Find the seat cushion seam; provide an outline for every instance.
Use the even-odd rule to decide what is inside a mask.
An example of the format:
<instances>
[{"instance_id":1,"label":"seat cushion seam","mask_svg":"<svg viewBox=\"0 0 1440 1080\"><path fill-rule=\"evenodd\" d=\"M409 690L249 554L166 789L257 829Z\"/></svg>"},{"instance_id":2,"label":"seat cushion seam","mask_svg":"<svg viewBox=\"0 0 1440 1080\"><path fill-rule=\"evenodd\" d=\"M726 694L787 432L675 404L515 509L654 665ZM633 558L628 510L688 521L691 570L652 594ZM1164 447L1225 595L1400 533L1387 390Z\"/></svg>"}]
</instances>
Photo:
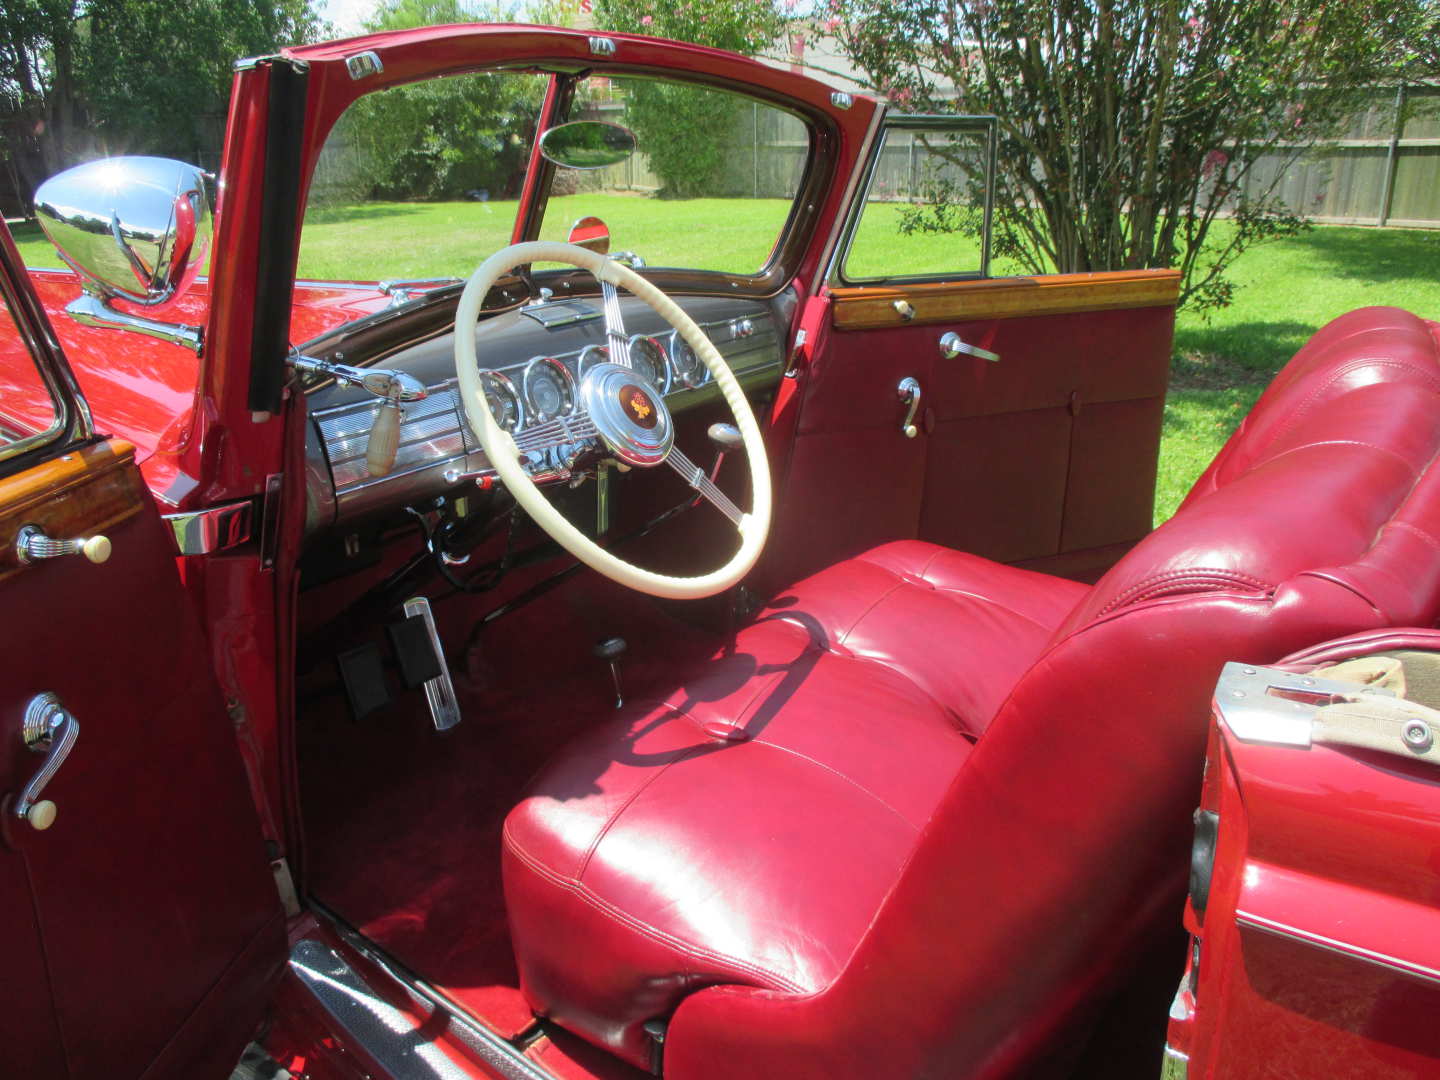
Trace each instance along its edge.
<instances>
[{"instance_id":1,"label":"seat cushion seam","mask_svg":"<svg viewBox=\"0 0 1440 1080\"><path fill-rule=\"evenodd\" d=\"M795 749L761 739L755 739L754 744L795 756L835 776L849 784L878 803L897 817L911 830L918 833L918 827L912 823L895 807L874 791L831 766L813 757Z\"/></svg>"},{"instance_id":2,"label":"seat cushion seam","mask_svg":"<svg viewBox=\"0 0 1440 1080\"><path fill-rule=\"evenodd\" d=\"M1367 366L1393 367L1407 372L1415 370L1412 365L1391 358L1373 357L1360 357L1348 362L1332 372L1329 378L1310 392L1306 397L1290 414L1265 443L1266 448L1273 445L1284 434L1290 430L1303 419L1306 412L1318 397L1351 372ZM1433 373L1415 372L1433 383L1438 380Z\"/></svg>"},{"instance_id":3,"label":"seat cushion seam","mask_svg":"<svg viewBox=\"0 0 1440 1080\"><path fill-rule=\"evenodd\" d=\"M910 672L897 666L874 654L852 651L846 659L874 664L890 672L903 680L954 721L956 727L962 732L966 731L966 718L955 709L938 698L918 682Z\"/></svg>"},{"instance_id":4,"label":"seat cushion seam","mask_svg":"<svg viewBox=\"0 0 1440 1080\"><path fill-rule=\"evenodd\" d=\"M859 626L879 605L902 587L905 583L903 578L891 571L886 570L894 579L894 584L865 608L863 612L852 621L850 625L844 632L837 643L843 645L848 638Z\"/></svg>"},{"instance_id":5,"label":"seat cushion seam","mask_svg":"<svg viewBox=\"0 0 1440 1080\"><path fill-rule=\"evenodd\" d=\"M694 754L699 748L691 748L683 749L670 761L649 776L610 813L587 848L576 873L576 881L582 878L598 846L620 815L652 784L675 764Z\"/></svg>"},{"instance_id":6,"label":"seat cushion seam","mask_svg":"<svg viewBox=\"0 0 1440 1080\"><path fill-rule=\"evenodd\" d=\"M1134 584L1113 598L1097 613L1097 617L1106 615L1159 587L1182 587L1189 584L1197 588L1218 584L1243 585L1259 591L1273 591L1273 584L1248 574L1223 568L1209 568L1197 567L1184 570L1169 571L1162 574L1152 575Z\"/></svg>"},{"instance_id":7,"label":"seat cushion seam","mask_svg":"<svg viewBox=\"0 0 1440 1080\"><path fill-rule=\"evenodd\" d=\"M691 959L699 958L730 967L741 973L771 984L769 988L798 993L809 993L807 988L781 975L753 963L688 942L628 913L609 903L580 881L555 872L522 848L507 826L504 832L504 844L527 868L549 882L570 892L607 919L629 928Z\"/></svg>"}]
</instances>

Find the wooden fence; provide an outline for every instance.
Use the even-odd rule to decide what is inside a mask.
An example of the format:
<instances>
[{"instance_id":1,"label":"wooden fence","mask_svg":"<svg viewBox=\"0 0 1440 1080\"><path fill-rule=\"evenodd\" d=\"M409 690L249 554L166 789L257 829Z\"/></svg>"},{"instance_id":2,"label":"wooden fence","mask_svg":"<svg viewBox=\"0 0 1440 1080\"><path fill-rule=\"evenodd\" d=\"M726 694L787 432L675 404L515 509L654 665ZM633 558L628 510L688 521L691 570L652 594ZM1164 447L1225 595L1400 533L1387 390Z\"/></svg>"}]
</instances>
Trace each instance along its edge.
<instances>
[{"instance_id":1,"label":"wooden fence","mask_svg":"<svg viewBox=\"0 0 1440 1080\"><path fill-rule=\"evenodd\" d=\"M1440 86L1377 91L1368 107L1356 115L1338 140L1318 148L1289 167L1274 191L1277 197L1294 212L1321 223L1440 228ZM1262 190L1274 180L1284 161L1279 154L1259 160L1252 175L1251 190Z\"/></svg>"}]
</instances>

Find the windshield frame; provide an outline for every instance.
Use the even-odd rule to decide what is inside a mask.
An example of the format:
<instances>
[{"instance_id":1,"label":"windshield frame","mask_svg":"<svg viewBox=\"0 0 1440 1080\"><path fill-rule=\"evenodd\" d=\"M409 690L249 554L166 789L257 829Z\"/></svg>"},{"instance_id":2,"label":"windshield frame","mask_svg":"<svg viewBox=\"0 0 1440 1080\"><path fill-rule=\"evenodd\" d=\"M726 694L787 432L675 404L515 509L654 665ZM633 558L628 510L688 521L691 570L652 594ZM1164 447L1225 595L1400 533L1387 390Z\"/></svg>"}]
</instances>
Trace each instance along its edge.
<instances>
[{"instance_id":1,"label":"windshield frame","mask_svg":"<svg viewBox=\"0 0 1440 1080\"><path fill-rule=\"evenodd\" d=\"M576 83L588 76L651 77L703 85L751 98L793 114L806 125L811 143L803 180L767 265L754 274L648 267L643 273L661 287L676 291L765 297L775 295L799 275L811 276L821 245L811 240L832 229L839 209L834 190L838 171L857 156L877 106L867 98L838 95L818 80L740 56L678 42L620 34L598 35L549 27L480 24L392 32L286 51L286 55L309 64L313 97L306 123L301 205L305 204L319 154L333 126L352 102L363 95L397 85L470 72L528 71L553 76L540 116L511 242L537 237L543 208L535 206L547 188L550 166L539 153L537 137L567 114ZM360 78L351 78L345 63L367 53L374 54L379 68ZM570 287L584 292L578 280ZM491 252L477 252L477 261Z\"/></svg>"}]
</instances>

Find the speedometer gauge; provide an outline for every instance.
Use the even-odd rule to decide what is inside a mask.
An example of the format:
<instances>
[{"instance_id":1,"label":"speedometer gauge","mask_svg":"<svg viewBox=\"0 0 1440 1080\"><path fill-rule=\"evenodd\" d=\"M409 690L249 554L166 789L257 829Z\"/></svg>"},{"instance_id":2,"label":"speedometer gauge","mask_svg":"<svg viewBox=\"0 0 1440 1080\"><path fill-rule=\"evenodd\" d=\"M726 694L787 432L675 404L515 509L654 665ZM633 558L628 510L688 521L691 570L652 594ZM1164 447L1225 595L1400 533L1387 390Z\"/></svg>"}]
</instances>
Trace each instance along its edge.
<instances>
[{"instance_id":1,"label":"speedometer gauge","mask_svg":"<svg viewBox=\"0 0 1440 1080\"><path fill-rule=\"evenodd\" d=\"M574 405L574 388L572 375L561 362L552 357L537 357L527 365L524 375L525 398L532 423L542 423L570 413Z\"/></svg>"},{"instance_id":2,"label":"speedometer gauge","mask_svg":"<svg viewBox=\"0 0 1440 1080\"><path fill-rule=\"evenodd\" d=\"M524 418L520 397L512 381L501 373L493 371L483 371L481 375L481 383L487 405L495 422L505 431L511 433L517 430Z\"/></svg>"},{"instance_id":3,"label":"speedometer gauge","mask_svg":"<svg viewBox=\"0 0 1440 1080\"><path fill-rule=\"evenodd\" d=\"M696 353L677 331L673 331L670 336L670 358L677 378L687 387L699 387L710 377L709 369Z\"/></svg>"},{"instance_id":4,"label":"speedometer gauge","mask_svg":"<svg viewBox=\"0 0 1440 1080\"><path fill-rule=\"evenodd\" d=\"M671 379L666 353L663 344L656 338L638 334L629 339L629 351L633 369L645 377L662 395L669 392Z\"/></svg>"}]
</instances>

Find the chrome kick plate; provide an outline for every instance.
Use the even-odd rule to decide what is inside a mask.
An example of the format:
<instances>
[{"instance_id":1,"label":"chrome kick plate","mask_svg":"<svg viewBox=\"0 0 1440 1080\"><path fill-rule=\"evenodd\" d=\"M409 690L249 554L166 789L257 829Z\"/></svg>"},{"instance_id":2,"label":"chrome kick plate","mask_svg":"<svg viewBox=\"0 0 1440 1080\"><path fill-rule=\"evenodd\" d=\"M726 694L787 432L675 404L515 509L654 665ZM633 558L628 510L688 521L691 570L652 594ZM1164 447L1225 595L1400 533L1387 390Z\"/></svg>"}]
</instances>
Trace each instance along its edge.
<instances>
[{"instance_id":1,"label":"chrome kick plate","mask_svg":"<svg viewBox=\"0 0 1440 1080\"><path fill-rule=\"evenodd\" d=\"M420 617L423 621L440 670L438 675L424 683L426 698L437 731L446 731L458 725L461 719L460 712L448 666L428 598L421 596L408 599L402 607L406 617Z\"/></svg>"}]
</instances>

